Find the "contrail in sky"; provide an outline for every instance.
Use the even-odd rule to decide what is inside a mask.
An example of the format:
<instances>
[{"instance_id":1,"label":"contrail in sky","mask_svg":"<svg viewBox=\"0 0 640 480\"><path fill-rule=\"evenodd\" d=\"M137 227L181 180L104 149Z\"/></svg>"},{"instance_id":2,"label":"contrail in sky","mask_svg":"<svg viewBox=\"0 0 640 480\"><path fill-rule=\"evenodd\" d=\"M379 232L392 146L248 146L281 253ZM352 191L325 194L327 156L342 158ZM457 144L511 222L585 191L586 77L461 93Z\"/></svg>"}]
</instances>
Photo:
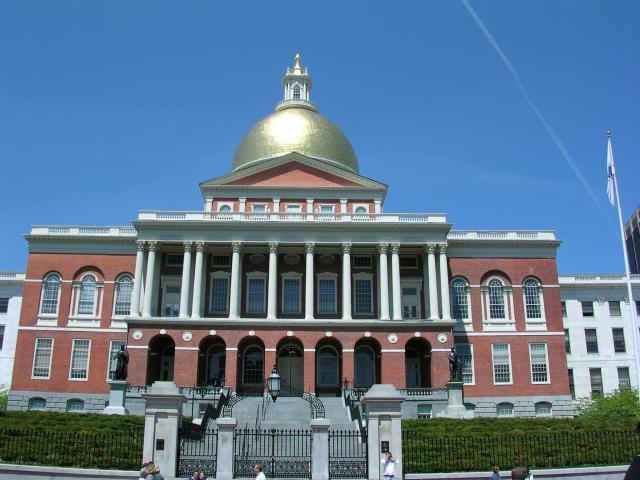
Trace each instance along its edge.
<instances>
[{"instance_id":1,"label":"contrail in sky","mask_svg":"<svg viewBox=\"0 0 640 480\"><path fill-rule=\"evenodd\" d=\"M512 64L495 40L481 19L469 3L468 0L461 0L463 4L477 25L484 34L511 74L524 98L532 109L547 131L574 173L587 191L598 208L604 213L606 213L597 197L590 186L577 165L571 157L566 147L542 114L536 105L525 90L517 72Z\"/></svg>"}]
</instances>

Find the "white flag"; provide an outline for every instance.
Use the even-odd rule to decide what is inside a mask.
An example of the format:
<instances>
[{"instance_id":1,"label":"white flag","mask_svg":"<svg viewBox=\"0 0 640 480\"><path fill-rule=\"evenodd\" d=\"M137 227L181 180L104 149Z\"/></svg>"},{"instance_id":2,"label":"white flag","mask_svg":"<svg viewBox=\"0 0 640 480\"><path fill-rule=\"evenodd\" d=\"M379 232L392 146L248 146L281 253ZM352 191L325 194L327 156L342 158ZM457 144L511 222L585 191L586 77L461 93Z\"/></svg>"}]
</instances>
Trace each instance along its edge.
<instances>
[{"instance_id":1,"label":"white flag","mask_svg":"<svg viewBox=\"0 0 640 480\"><path fill-rule=\"evenodd\" d=\"M608 178L607 183L607 192L610 203L612 207L615 206L614 178L615 174L615 167L613 155L612 151L611 138L608 139L607 160L607 174Z\"/></svg>"}]
</instances>

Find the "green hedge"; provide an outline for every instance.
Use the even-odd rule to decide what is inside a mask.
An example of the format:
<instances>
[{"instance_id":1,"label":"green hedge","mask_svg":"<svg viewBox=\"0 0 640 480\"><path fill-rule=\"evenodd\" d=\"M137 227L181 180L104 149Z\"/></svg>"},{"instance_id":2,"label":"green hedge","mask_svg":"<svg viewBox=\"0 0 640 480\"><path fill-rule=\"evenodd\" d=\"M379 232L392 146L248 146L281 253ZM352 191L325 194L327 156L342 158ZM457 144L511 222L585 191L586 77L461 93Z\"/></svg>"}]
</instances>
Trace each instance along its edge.
<instances>
[{"instance_id":1,"label":"green hedge","mask_svg":"<svg viewBox=\"0 0 640 480\"><path fill-rule=\"evenodd\" d=\"M491 419L456 420L444 419L403 421L403 461L405 473L449 472L454 471L490 471L494 464L508 469L517 460L535 468L550 468L623 464L630 463L640 451L640 435L634 430L636 422L627 420L602 422L579 419L558 420L554 419Z\"/></svg>"},{"instance_id":2,"label":"green hedge","mask_svg":"<svg viewBox=\"0 0 640 480\"><path fill-rule=\"evenodd\" d=\"M115 433L121 431L142 431L144 427L144 416L129 416L75 413L64 413L29 411L8 411L0 413L0 428L21 429L34 429L39 430L43 429L59 431L94 433Z\"/></svg>"}]
</instances>

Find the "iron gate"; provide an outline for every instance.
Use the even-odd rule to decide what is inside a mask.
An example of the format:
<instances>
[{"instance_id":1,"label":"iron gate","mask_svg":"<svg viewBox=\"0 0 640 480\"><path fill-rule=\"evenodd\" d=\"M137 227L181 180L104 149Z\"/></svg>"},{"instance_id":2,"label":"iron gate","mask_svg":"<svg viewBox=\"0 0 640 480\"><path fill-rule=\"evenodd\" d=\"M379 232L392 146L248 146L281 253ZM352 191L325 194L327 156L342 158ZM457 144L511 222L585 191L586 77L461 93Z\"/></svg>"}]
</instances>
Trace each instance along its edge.
<instances>
[{"instance_id":1,"label":"iron gate","mask_svg":"<svg viewBox=\"0 0 640 480\"><path fill-rule=\"evenodd\" d=\"M311 452L312 430L258 429L247 429L236 429L234 433L234 477L254 477L253 467L257 464L262 464L267 478L311 478Z\"/></svg>"},{"instance_id":2,"label":"iron gate","mask_svg":"<svg viewBox=\"0 0 640 480\"><path fill-rule=\"evenodd\" d=\"M368 458L367 435L354 430L329 430L329 479L353 479L368 478Z\"/></svg>"},{"instance_id":3,"label":"iron gate","mask_svg":"<svg viewBox=\"0 0 640 480\"><path fill-rule=\"evenodd\" d=\"M189 478L194 471L204 471L209 478L215 477L217 466L217 448L218 430L212 430L195 434L188 434L180 433L179 438L178 465L177 470L177 477L184 478Z\"/></svg>"}]
</instances>

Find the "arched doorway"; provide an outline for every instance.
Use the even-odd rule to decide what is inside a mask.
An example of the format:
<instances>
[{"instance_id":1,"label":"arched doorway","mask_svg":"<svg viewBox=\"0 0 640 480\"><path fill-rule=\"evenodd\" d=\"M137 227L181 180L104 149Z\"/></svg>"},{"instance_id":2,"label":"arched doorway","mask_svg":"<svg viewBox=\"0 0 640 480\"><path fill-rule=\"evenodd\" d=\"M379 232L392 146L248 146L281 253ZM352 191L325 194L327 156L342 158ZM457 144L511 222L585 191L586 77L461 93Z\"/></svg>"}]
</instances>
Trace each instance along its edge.
<instances>
[{"instance_id":1,"label":"arched doorway","mask_svg":"<svg viewBox=\"0 0 640 480\"><path fill-rule=\"evenodd\" d=\"M304 351L300 342L294 339L286 339L281 341L276 350L277 351L276 362L277 368L282 380L281 391L281 396L300 396L295 394L304 391Z\"/></svg>"},{"instance_id":2,"label":"arched doorway","mask_svg":"<svg viewBox=\"0 0 640 480\"><path fill-rule=\"evenodd\" d=\"M380 383L380 358L381 354L379 344L373 340L367 339L357 342L354 351L354 386L357 388L368 388L376 383Z\"/></svg>"},{"instance_id":3,"label":"arched doorway","mask_svg":"<svg viewBox=\"0 0 640 480\"><path fill-rule=\"evenodd\" d=\"M203 339L199 346L198 379L199 386L225 386L226 357L226 346L224 342L220 337L212 336L208 336Z\"/></svg>"},{"instance_id":4,"label":"arched doorway","mask_svg":"<svg viewBox=\"0 0 640 480\"><path fill-rule=\"evenodd\" d=\"M147 368L147 386L156 381L173 381L175 353L175 344L172 338L167 335L158 335L149 341Z\"/></svg>"},{"instance_id":5,"label":"arched doorway","mask_svg":"<svg viewBox=\"0 0 640 480\"><path fill-rule=\"evenodd\" d=\"M239 346L238 364L237 373L238 371L237 388L239 393L246 395L262 395L264 391L264 344L259 338L251 337L242 341Z\"/></svg>"},{"instance_id":6,"label":"arched doorway","mask_svg":"<svg viewBox=\"0 0 640 480\"><path fill-rule=\"evenodd\" d=\"M425 339L413 338L406 343L405 350L405 362L406 384L406 388L431 388L430 359L430 355L431 349L430 345Z\"/></svg>"},{"instance_id":7,"label":"arched doorway","mask_svg":"<svg viewBox=\"0 0 640 480\"><path fill-rule=\"evenodd\" d=\"M341 389L342 367L342 349L341 344L333 339L327 339L320 342L316 345L316 362L315 391L317 396L340 396Z\"/></svg>"}]
</instances>

